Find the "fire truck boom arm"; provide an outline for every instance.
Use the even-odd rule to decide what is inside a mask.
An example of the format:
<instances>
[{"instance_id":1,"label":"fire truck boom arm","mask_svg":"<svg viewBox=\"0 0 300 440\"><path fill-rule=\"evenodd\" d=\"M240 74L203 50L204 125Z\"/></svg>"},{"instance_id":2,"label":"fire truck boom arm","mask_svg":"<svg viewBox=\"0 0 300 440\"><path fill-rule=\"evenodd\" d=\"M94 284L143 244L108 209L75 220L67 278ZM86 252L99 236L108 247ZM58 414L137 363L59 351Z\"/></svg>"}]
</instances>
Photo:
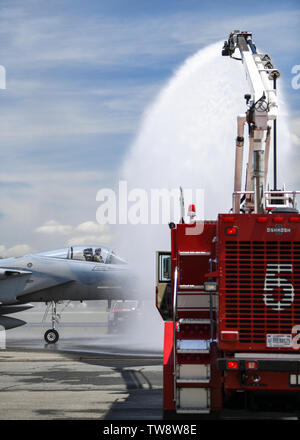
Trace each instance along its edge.
<instances>
[{"instance_id":1,"label":"fire truck boom arm","mask_svg":"<svg viewBox=\"0 0 300 440\"><path fill-rule=\"evenodd\" d=\"M236 214L240 211L240 203L241 181L243 161L244 135L244 125L248 122L249 130L249 154L248 165L246 171L246 191L249 191L245 195L246 201L244 206L249 210L253 205L255 212L263 212L264 208L264 192L268 170L268 164L270 133L270 121L276 121L278 105L276 91L276 80L280 75L279 71L273 67L271 58L266 54L258 53L255 45L252 40L252 34L248 32L234 31L229 36L228 40L224 42L224 46L222 51L222 55L241 60L244 66L251 93L245 95L246 102L248 107L246 115L239 115L237 122L236 155L234 185L234 198L233 209ZM241 58L237 58L233 56L237 48L240 52ZM265 148L263 144L265 140Z\"/></svg>"},{"instance_id":2,"label":"fire truck boom arm","mask_svg":"<svg viewBox=\"0 0 300 440\"><path fill-rule=\"evenodd\" d=\"M279 71L273 67L272 60L268 54L261 54L257 52L255 44L252 41L252 33L236 31L230 34L228 41L225 41L222 53L222 55L228 55L234 58L233 55L236 49L239 49L246 74L250 87L253 109L257 117L257 113L262 113L267 118L266 120L272 120L276 119L278 106L276 92L274 89L272 80L280 75ZM266 121L264 121L264 124L262 128L265 127Z\"/></svg>"}]
</instances>

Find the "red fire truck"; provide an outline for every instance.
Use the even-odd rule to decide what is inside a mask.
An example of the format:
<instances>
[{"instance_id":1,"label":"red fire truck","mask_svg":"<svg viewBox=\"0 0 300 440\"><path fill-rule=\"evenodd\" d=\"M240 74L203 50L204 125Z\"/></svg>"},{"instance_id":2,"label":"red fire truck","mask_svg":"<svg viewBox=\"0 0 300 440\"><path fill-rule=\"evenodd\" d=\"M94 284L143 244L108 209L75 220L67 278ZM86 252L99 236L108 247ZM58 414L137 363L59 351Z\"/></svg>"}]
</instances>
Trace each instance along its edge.
<instances>
[{"instance_id":1,"label":"red fire truck","mask_svg":"<svg viewBox=\"0 0 300 440\"><path fill-rule=\"evenodd\" d=\"M230 408L271 411L288 410L300 414L300 217L296 207L296 197L300 192L282 190L277 188L276 139L276 121L277 111L276 80L279 76L279 71L273 67L271 58L266 54L258 54L250 32L233 31L224 45L222 55L242 60L251 87L250 94L245 96L247 107L246 113L237 117L236 159L232 210L228 213L219 215L216 221L194 221L194 214L190 222L170 223L171 237L171 252L157 252L157 272L156 305L165 322L163 372L164 393L163 406L165 417L207 417L222 416ZM271 130L273 134L274 162L274 189L266 191ZM249 154L245 172L246 178L245 190L241 189L245 125L249 134ZM236 48L240 50L241 58L234 57Z\"/></svg>"}]
</instances>

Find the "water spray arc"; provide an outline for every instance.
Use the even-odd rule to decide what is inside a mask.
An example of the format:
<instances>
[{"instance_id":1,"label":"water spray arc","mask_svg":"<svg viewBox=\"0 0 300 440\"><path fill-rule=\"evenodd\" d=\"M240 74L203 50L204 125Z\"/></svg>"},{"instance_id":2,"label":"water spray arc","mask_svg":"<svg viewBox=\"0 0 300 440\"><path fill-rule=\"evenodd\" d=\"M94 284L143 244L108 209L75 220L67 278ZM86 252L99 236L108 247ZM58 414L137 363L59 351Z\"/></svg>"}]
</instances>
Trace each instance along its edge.
<instances>
[{"instance_id":1,"label":"water spray arc","mask_svg":"<svg viewBox=\"0 0 300 440\"><path fill-rule=\"evenodd\" d=\"M120 171L122 179L126 180L129 188L143 188L149 195L152 188L183 188L200 189L205 192L203 208L196 206L197 219L216 218L219 210L225 212L229 210L232 202L231 197L226 188L231 187L235 176L231 165L234 160L234 150L231 145L235 130L233 122L244 110L244 102L239 98L246 93L244 74L241 63L234 63L227 58L220 56L223 40L204 48L186 60L166 83L152 103L146 110L140 124L140 128ZM144 343L161 347L163 327L154 307L153 296L155 285L155 253L157 249L170 249L170 237L166 233L167 225L149 223L145 225L123 225L116 228L116 247L119 253L135 265L140 276L140 290L146 298L150 299L149 314L152 332L148 331ZM282 116L277 138L285 145L285 150L280 152L281 171L286 171L289 158L289 142L285 120ZM171 220L177 222L179 217ZM185 207L190 205L186 200Z\"/></svg>"}]
</instances>

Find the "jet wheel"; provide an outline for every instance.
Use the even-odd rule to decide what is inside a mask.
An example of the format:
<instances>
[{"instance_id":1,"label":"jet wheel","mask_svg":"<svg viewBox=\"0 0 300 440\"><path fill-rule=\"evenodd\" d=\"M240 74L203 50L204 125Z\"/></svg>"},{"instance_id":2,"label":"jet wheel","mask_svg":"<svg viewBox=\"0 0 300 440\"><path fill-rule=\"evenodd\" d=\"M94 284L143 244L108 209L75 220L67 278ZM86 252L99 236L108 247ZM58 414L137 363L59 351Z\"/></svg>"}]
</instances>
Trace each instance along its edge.
<instances>
[{"instance_id":1,"label":"jet wheel","mask_svg":"<svg viewBox=\"0 0 300 440\"><path fill-rule=\"evenodd\" d=\"M44 337L45 341L49 344L53 344L57 342L59 338L59 333L54 329L50 329L45 332Z\"/></svg>"}]
</instances>

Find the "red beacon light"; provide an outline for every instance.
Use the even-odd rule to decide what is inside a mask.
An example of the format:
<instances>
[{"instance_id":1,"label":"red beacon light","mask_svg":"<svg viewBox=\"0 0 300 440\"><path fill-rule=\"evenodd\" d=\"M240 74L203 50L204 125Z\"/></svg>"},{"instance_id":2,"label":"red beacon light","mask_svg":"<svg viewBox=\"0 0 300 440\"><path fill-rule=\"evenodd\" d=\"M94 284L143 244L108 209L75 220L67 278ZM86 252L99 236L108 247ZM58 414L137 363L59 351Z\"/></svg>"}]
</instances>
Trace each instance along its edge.
<instances>
[{"instance_id":1,"label":"red beacon light","mask_svg":"<svg viewBox=\"0 0 300 440\"><path fill-rule=\"evenodd\" d=\"M190 204L188 208L188 212L187 214L190 219L190 223L195 222L196 212L195 204Z\"/></svg>"}]
</instances>

